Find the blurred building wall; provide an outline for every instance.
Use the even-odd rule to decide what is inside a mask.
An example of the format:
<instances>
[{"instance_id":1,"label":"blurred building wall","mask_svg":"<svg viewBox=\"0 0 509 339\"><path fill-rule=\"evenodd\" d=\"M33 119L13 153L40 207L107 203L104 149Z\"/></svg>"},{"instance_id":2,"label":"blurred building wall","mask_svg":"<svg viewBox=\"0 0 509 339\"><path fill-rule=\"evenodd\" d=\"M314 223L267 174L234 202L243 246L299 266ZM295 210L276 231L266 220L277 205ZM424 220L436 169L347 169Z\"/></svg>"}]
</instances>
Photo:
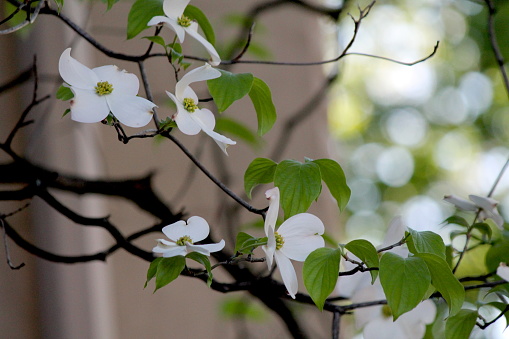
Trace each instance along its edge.
<instances>
[{"instance_id":1,"label":"blurred building wall","mask_svg":"<svg viewBox=\"0 0 509 339\"><path fill-rule=\"evenodd\" d=\"M104 263L65 265L35 259L10 243L10 253L15 262L25 262L27 266L19 271L11 271L6 264L0 264L0 338L147 338L154 337L177 338L247 338L247 334L238 335L239 322L221 319L219 303L228 297L207 289L203 283L195 279L181 278L154 294L151 288L143 289L148 263L119 250ZM151 140L135 140L126 145L119 142L113 129L99 124L84 125L61 117L67 105L52 98L31 113L36 123L25 130L17 148L30 160L55 170L86 177L117 179L142 176L155 171L154 184L157 192L176 211L185 208L186 216L199 215L208 220L217 239L224 237L231 247L230 233L224 230L228 220L219 212L224 204L231 204L230 198L226 196L199 171L187 185L190 162L171 142L156 143ZM278 113L275 129L266 135L266 149L254 150L241 142L229 148L229 157L225 157L210 139L202 136L188 137L176 131L177 137L193 152L201 152L203 162L218 176L230 173L234 175L228 185L236 192L243 192L243 172L251 160L258 156L269 157L285 120L304 104L322 86L323 72L319 66L295 68L260 65L236 65L232 72L251 72L270 86ZM91 68L112 63L138 74L136 64L114 61L97 52L54 17L40 16L27 36L0 36L0 85L32 64L33 55L37 54L40 77L40 95L54 94L61 81L58 75L58 58L65 48L72 47L72 55ZM34 199L28 213L16 217L12 223L22 234L42 248L61 254L78 255L103 249L113 242L102 230L78 226L48 209L43 202ZM283 6L262 17L258 25L260 29L253 39L266 45L275 61L308 61L321 59L318 25L314 17L293 6ZM100 42L113 50L133 54L141 54L148 44L144 39L125 40L125 27L131 2L121 1L108 13L103 3L76 2L67 0L63 12L75 20ZM69 206L89 217L110 215L125 236L158 221L124 201L55 193ZM327 157L327 131L324 103L312 118L297 128L283 157L303 161L305 157L317 158ZM238 29L228 25L225 17L231 13L242 13L259 1L202 0L192 2L207 14L215 28L218 43L234 36ZM174 111L163 103L168 99L163 91L174 92L173 70L162 60L151 59L146 64L160 117L170 116ZM0 138L5 137L31 96L32 82L0 95L0 107L4 108L0 126ZM306 326L313 324L313 338L329 337L331 317L306 306L296 309ZM252 338L286 337L286 329L278 318L269 313L264 322L246 325ZM311 211L320 217L330 230L339 228L335 202L325 193ZM244 99L229 108L225 114L255 126L256 118L249 100ZM159 235L153 234L136 241L138 245L150 250ZM192 39L186 39L185 50L198 55L206 55ZM20 205L2 203L0 213L6 213ZM253 203L257 207L265 206L266 202L259 193ZM255 221L256 217L245 213L242 221ZM217 273L218 280L229 281L230 277ZM1 250L0 262L5 263L5 255ZM265 270L265 264L257 264L260 271ZM170 31L164 30L163 36L170 37ZM153 33L147 30L139 37ZM225 163L216 161L219 156ZM185 194L180 189L187 186Z\"/></svg>"}]
</instances>

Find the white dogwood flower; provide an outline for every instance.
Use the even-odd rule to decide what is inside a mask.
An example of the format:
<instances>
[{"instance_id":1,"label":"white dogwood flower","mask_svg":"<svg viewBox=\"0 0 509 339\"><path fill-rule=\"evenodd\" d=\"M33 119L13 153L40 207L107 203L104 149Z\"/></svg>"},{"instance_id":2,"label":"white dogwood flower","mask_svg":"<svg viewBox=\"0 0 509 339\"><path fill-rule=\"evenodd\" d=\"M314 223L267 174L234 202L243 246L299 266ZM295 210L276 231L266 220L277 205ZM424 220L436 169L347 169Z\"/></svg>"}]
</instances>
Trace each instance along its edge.
<instances>
[{"instance_id":1,"label":"white dogwood flower","mask_svg":"<svg viewBox=\"0 0 509 339\"><path fill-rule=\"evenodd\" d=\"M482 220L491 219L501 228L505 222L498 212L497 207L499 202L489 197L483 197L475 195L468 195L471 202L453 195L446 195L444 198L445 201L450 203L454 205L459 209L465 211L476 211L479 209L481 210L479 216Z\"/></svg>"},{"instance_id":2,"label":"white dogwood flower","mask_svg":"<svg viewBox=\"0 0 509 339\"><path fill-rule=\"evenodd\" d=\"M211 64L215 66L220 64L221 60L216 50L213 45L198 33L198 23L183 15L185 9L191 0L165 0L163 3L163 10L166 16L155 16L146 24L150 26L161 24L161 23L175 32L180 42L183 43L185 38L186 33L203 45L211 57Z\"/></svg>"},{"instance_id":3,"label":"white dogwood flower","mask_svg":"<svg viewBox=\"0 0 509 339\"><path fill-rule=\"evenodd\" d=\"M277 219L279 207L279 189L276 187L265 192L266 197L269 201L269 208L266 216L264 229L268 238L267 245L262 247L266 255L266 260L270 271L274 259L279 268L283 282L290 296L294 299L298 289L298 282L295 270L290 259L297 261L303 262L311 252L319 248L324 247L324 240L321 235L324 233L324 226L321 220L317 217L308 213L301 213L288 218L275 232L275 227Z\"/></svg>"},{"instance_id":4,"label":"white dogwood flower","mask_svg":"<svg viewBox=\"0 0 509 339\"><path fill-rule=\"evenodd\" d=\"M74 97L71 101L71 119L79 122L90 123L101 121L107 117L110 112L122 123L131 127L141 127L147 125L153 117L153 107L158 107L149 100L137 96L139 88L139 81L136 75L129 73L113 65L108 65L90 69L71 57L71 48L67 48L62 54L59 61L59 72L64 81L69 85Z\"/></svg>"},{"instance_id":5,"label":"white dogwood flower","mask_svg":"<svg viewBox=\"0 0 509 339\"><path fill-rule=\"evenodd\" d=\"M224 239L217 243L200 245L196 245L193 243L203 240L208 236L210 229L208 223L204 218L198 216L194 216L189 218L186 222L182 220L178 221L163 228L162 232L167 236L170 241L163 239L157 239L157 245L151 250L155 253L162 253L163 258L164 257L184 256L191 252L197 252L207 256L211 253L219 251L223 249L225 245Z\"/></svg>"},{"instance_id":6,"label":"white dogwood flower","mask_svg":"<svg viewBox=\"0 0 509 339\"><path fill-rule=\"evenodd\" d=\"M425 300L410 311L402 315L395 321L393 321L392 313L388 305L380 305L363 308L359 308L355 310L355 322L357 328L363 328L363 337L366 339L419 339L423 337L426 331L426 325L434 321L436 314L436 306L432 300ZM372 285L368 285L363 288L357 289L351 299L351 303L360 303L369 301L385 299L382 287L378 280ZM368 280L371 278L367 275L362 275Z\"/></svg>"},{"instance_id":7,"label":"white dogwood flower","mask_svg":"<svg viewBox=\"0 0 509 339\"><path fill-rule=\"evenodd\" d=\"M177 112L172 117L181 132L188 135L197 135L201 130L214 139L214 140L227 155L226 148L230 145L234 145L236 142L214 131L215 123L215 118L213 114L210 110L203 108L201 109L197 106L198 102L198 98L196 94L189 85L194 82L207 80L216 78L221 76L220 72L213 68L208 64L192 70L183 76L181 80L177 82L174 96L171 92L166 92L169 97L174 101L177 107Z\"/></svg>"}]
</instances>

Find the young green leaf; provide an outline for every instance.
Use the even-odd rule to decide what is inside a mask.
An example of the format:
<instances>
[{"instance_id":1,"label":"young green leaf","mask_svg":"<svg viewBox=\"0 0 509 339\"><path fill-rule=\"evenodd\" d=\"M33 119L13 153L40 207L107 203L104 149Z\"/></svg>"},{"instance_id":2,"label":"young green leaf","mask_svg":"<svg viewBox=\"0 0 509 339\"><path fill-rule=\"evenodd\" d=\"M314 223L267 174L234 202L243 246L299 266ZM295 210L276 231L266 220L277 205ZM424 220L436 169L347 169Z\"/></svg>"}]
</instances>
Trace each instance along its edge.
<instances>
[{"instance_id":1,"label":"young green leaf","mask_svg":"<svg viewBox=\"0 0 509 339\"><path fill-rule=\"evenodd\" d=\"M164 12L162 7L163 3L163 0L136 0L132 6L128 15L127 32L127 39L132 39L144 30L148 28L147 24L152 17L157 16L163 16Z\"/></svg>"},{"instance_id":2,"label":"young green leaf","mask_svg":"<svg viewBox=\"0 0 509 339\"><path fill-rule=\"evenodd\" d=\"M444 222L448 224L454 224L466 227L468 228L469 227L469 223L463 218L458 216L452 216L448 218L444 221Z\"/></svg>"},{"instance_id":3,"label":"young green leaf","mask_svg":"<svg viewBox=\"0 0 509 339\"><path fill-rule=\"evenodd\" d=\"M332 195L336 200L340 211L343 211L347 204L350 199L351 191L346 182L346 178L344 173L340 165L336 161L329 159L318 159L312 161L318 165L319 165L322 179L324 181Z\"/></svg>"},{"instance_id":4,"label":"young green leaf","mask_svg":"<svg viewBox=\"0 0 509 339\"><path fill-rule=\"evenodd\" d=\"M220 113L223 112L234 102L240 99L250 92L252 88L254 76L250 73L244 73L236 74L223 70L219 70L222 75L218 78L212 79L207 81L208 88Z\"/></svg>"},{"instance_id":5,"label":"young green leaf","mask_svg":"<svg viewBox=\"0 0 509 339\"><path fill-rule=\"evenodd\" d=\"M468 339L476 323L478 314L475 310L462 309L454 316L450 316L447 320L446 324L445 335L446 339Z\"/></svg>"},{"instance_id":6,"label":"young green leaf","mask_svg":"<svg viewBox=\"0 0 509 339\"><path fill-rule=\"evenodd\" d=\"M72 99L74 96L74 95L70 88L63 85L61 85L58 89L56 93L56 98L60 100L65 101Z\"/></svg>"},{"instance_id":7,"label":"young green leaf","mask_svg":"<svg viewBox=\"0 0 509 339\"><path fill-rule=\"evenodd\" d=\"M380 262L380 281L387 299L388 306L390 307L395 321L400 316L416 307L422 300L428 289L431 280L430 273L423 259L415 257L404 258L390 252L387 252L382 255Z\"/></svg>"},{"instance_id":8,"label":"young green leaf","mask_svg":"<svg viewBox=\"0 0 509 339\"><path fill-rule=\"evenodd\" d=\"M164 40L161 36L146 36L142 38L145 39L146 39L154 43L162 46L166 51L166 44Z\"/></svg>"},{"instance_id":9,"label":"young green leaf","mask_svg":"<svg viewBox=\"0 0 509 339\"><path fill-rule=\"evenodd\" d=\"M272 100L272 97L270 89L265 82L258 78L254 77L251 89L249 95L254 106L257 115L258 123L258 135L262 136L270 130L273 126L277 118L276 110Z\"/></svg>"},{"instance_id":10,"label":"young green leaf","mask_svg":"<svg viewBox=\"0 0 509 339\"><path fill-rule=\"evenodd\" d=\"M369 241L362 239L358 239L350 242L345 245L345 248L360 259L361 261L365 263L368 268L379 267L379 260L378 253L375 247ZM372 279L372 284L374 283L378 275L378 270L371 270L370 272Z\"/></svg>"},{"instance_id":11,"label":"young green leaf","mask_svg":"<svg viewBox=\"0 0 509 339\"><path fill-rule=\"evenodd\" d=\"M147 272L147 279L145 283L144 288L146 288L149 281L156 275L157 269L159 262L164 258L160 257L155 259L150 263L150 264L149 268Z\"/></svg>"},{"instance_id":12,"label":"young green leaf","mask_svg":"<svg viewBox=\"0 0 509 339\"><path fill-rule=\"evenodd\" d=\"M156 287L154 293L160 288L165 286L177 278L185 267L185 258L182 256L175 256L168 258L163 258L159 262L157 267L156 278Z\"/></svg>"},{"instance_id":13,"label":"young green leaf","mask_svg":"<svg viewBox=\"0 0 509 339\"><path fill-rule=\"evenodd\" d=\"M465 291L463 286L453 274L450 267L444 259L437 255L429 253L420 253L415 255L416 257L423 259L431 275L431 279L432 283L449 305L449 312L450 316L457 314L460 310L465 298Z\"/></svg>"},{"instance_id":14,"label":"young green leaf","mask_svg":"<svg viewBox=\"0 0 509 339\"><path fill-rule=\"evenodd\" d=\"M429 231L418 232L408 227L409 232L412 236L407 239L407 244L410 252L414 254L421 253L430 253L435 254L445 260L446 256L445 250L446 248L442 238L437 234L433 232Z\"/></svg>"},{"instance_id":15,"label":"young green leaf","mask_svg":"<svg viewBox=\"0 0 509 339\"><path fill-rule=\"evenodd\" d=\"M304 263L303 270L303 275L304 283L309 294L314 302L320 310L322 310L326 299L334 289L338 278L341 255L341 249L319 248L309 254Z\"/></svg>"},{"instance_id":16,"label":"young green leaf","mask_svg":"<svg viewBox=\"0 0 509 339\"><path fill-rule=\"evenodd\" d=\"M236 239L235 251L236 253L247 254L252 254L253 250L257 247L263 244L266 244L266 238L257 238L243 232L239 232Z\"/></svg>"},{"instance_id":17,"label":"young green leaf","mask_svg":"<svg viewBox=\"0 0 509 339\"><path fill-rule=\"evenodd\" d=\"M313 162L302 163L292 160L284 160L278 164L274 176L274 184L279 188L281 196L281 204L283 208L285 219L299 213L306 212L313 201L317 199L321 191L321 175L319 166Z\"/></svg>"},{"instance_id":18,"label":"young green leaf","mask_svg":"<svg viewBox=\"0 0 509 339\"><path fill-rule=\"evenodd\" d=\"M202 30L204 34L206 39L213 45L215 45L215 34L213 28L208 19L202 11L198 8L192 5L188 5L185 9L183 14L191 19L196 21Z\"/></svg>"},{"instance_id":19,"label":"young green leaf","mask_svg":"<svg viewBox=\"0 0 509 339\"><path fill-rule=\"evenodd\" d=\"M66 109L63 114L62 117L65 117L67 114L71 112L71 110L70 109Z\"/></svg>"},{"instance_id":20,"label":"young green leaf","mask_svg":"<svg viewBox=\"0 0 509 339\"><path fill-rule=\"evenodd\" d=\"M207 286L210 287L213 279L213 275L211 269L211 264L209 259L206 255L196 252L191 252L186 255L186 258L188 258L197 262L203 265L208 273Z\"/></svg>"},{"instance_id":21,"label":"young green leaf","mask_svg":"<svg viewBox=\"0 0 509 339\"><path fill-rule=\"evenodd\" d=\"M253 188L259 184L264 184L269 183L274 181L274 174L276 170L277 164L273 161L269 159L263 158L255 158L249 165L244 175L244 188L246 193L249 198L251 198L251 193Z\"/></svg>"}]
</instances>

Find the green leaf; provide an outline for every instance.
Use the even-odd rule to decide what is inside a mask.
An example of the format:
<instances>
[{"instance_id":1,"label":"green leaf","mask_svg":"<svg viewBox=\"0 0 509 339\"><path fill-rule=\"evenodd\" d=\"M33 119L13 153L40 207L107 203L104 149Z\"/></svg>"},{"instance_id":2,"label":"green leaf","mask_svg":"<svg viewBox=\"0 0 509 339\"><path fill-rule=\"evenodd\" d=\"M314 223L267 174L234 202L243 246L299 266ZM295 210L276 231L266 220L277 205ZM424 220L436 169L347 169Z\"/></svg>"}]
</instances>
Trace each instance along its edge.
<instances>
[{"instance_id":1,"label":"green leaf","mask_svg":"<svg viewBox=\"0 0 509 339\"><path fill-rule=\"evenodd\" d=\"M197 262L203 265L208 273L207 286L210 287L213 279L213 275L211 269L211 264L209 259L206 255L196 252L191 252L186 255L186 258L188 258Z\"/></svg>"},{"instance_id":2,"label":"green leaf","mask_svg":"<svg viewBox=\"0 0 509 339\"><path fill-rule=\"evenodd\" d=\"M380 270L379 274L381 283L389 306L390 307L395 321L398 317L414 308L421 302L427 291L431 280L429 271L424 260L416 257L403 258L391 252L387 252L382 255L380 262Z\"/></svg>"},{"instance_id":3,"label":"green leaf","mask_svg":"<svg viewBox=\"0 0 509 339\"><path fill-rule=\"evenodd\" d=\"M408 247L411 253L415 254L420 253L430 253L435 254L445 260L446 258L446 252L445 254L446 247L441 236L433 232L429 231L418 232L410 228L408 228L411 235L407 240Z\"/></svg>"},{"instance_id":4,"label":"green leaf","mask_svg":"<svg viewBox=\"0 0 509 339\"><path fill-rule=\"evenodd\" d=\"M141 39L146 39L156 44L160 45L166 49L166 44L164 40L161 36L146 36Z\"/></svg>"},{"instance_id":5,"label":"green leaf","mask_svg":"<svg viewBox=\"0 0 509 339\"><path fill-rule=\"evenodd\" d=\"M74 95L70 88L63 85L61 85L58 89L56 93L56 98L60 100L65 101L72 99L74 96Z\"/></svg>"},{"instance_id":6,"label":"green leaf","mask_svg":"<svg viewBox=\"0 0 509 339\"><path fill-rule=\"evenodd\" d=\"M64 5L64 0L54 0L54 1L56 4L57 6L57 10L59 14L62 9Z\"/></svg>"},{"instance_id":7,"label":"green leaf","mask_svg":"<svg viewBox=\"0 0 509 339\"><path fill-rule=\"evenodd\" d=\"M272 97L270 89L265 82L258 78L254 77L251 89L249 95L254 106L257 115L258 123L258 135L262 136L270 130L273 126L277 118L276 110L272 100Z\"/></svg>"},{"instance_id":8,"label":"green leaf","mask_svg":"<svg viewBox=\"0 0 509 339\"><path fill-rule=\"evenodd\" d=\"M326 299L334 289L338 278L341 255L341 249L319 248L309 254L304 263L303 270L303 275L304 283L309 294L314 302L320 310L322 310Z\"/></svg>"},{"instance_id":9,"label":"green leaf","mask_svg":"<svg viewBox=\"0 0 509 339\"><path fill-rule=\"evenodd\" d=\"M66 109L63 114L62 117L65 117L67 114L71 112L71 110L70 109Z\"/></svg>"},{"instance_id":10,"label":"green leaf","mask_svg":"<svg viewBox=\"0 0 509 339\"><path fill-rule=\"evenodd\" d=\"M421 258L425 261L425 262L431 275L431 282L449 305L449 312L450 316L453 316L459 312L464 301L465 295L465 291L463 286L453 274L450 267L444 259L434 254L426 253L420 253L415 256Z\"/></svg>"},{"instance_id":11,"label":"green leaf","mask_svg":"<svg viewBox=\"0 0 509 339\"><path fill-rule=\"evenodd\" d=\"M147 272L147 279L145 283L144 288L146 288L149 281L156 275L157 269L159 262L163 259L162 257L158 257L151 262L149 268Z\"/></svg>"},{"instance_id":12,"label":"green leaf","mask_svg":"<svg viewBox=\"0 0 509 339\"><path fill-rule=\"evenodd\" d=\"M192 5L188 5L185 9L183 14L193 20L196 20L198 24L202 30L204 34L206 39L213 45L215 45L215 34L212 26L207 18L203 12L198 8Z\"/></svg>"},{"instance_id":13,"label":"green leaf","mask_svg":"<svg viewBox=\"0 0 509 339\"><path fill-rule=\"evenodd\" d=\"M492 236L492 230L490 226L486 223L477 223L473 225L472 224L472 228L477 230L482 234L480 235L485 236L490 240Z\"/></svg>"},{"instance_id":14,"label":"green leaf","mask_svg":"<svg viewBox=\"0 0 509 339\"><path fill-rule=\"evenodd\" d=\"M351 191L346 182L346 178L344 173L340 165L336 161L329 159L318 159L312 161L318 165L319 165L322 179L324 181L332 195L336 200L340 211L343 211L347 204L350 199Z\"/></svg>"},{"instance_id":15,"label":"green leaf","mask_svg":"<svg viewBox=\"0 0 509 339\"><path fill-rule=\"evenodd\" d=\"M450 316L447 320L445 333L446 339L468 339L475 325L478 315L476 311L466 309L462 309L454 316Z\"/></svg>"},{"instance_id":16,"label":"green leaf","mask_svg":"<svg viewBox=\"0 0 509 339\"><path fill-rule=\"evenodd\" d=\"M163 16L164 12L162 7L163 3L163 0L136 0L132 6L128 15L127 32L127 39L132 39L144 30L148 28L147 24L152 17L157 16Z\"/></svg>"},{"instance_id":17,"label":"green leaf","mask_svg":"<svg viewBox=\"0 0 509 339\"><path fill-rule=\"evenodd\" d=\"M463 218L458 216L452 216L448 218L444 221L444 222L448 224L454 224L466 227L468 228L470 226L468 222Z\"/></svg>"},{"instance_id":18,"label":"green leaf","mask_svg":"<svg viewBox=\"0 0 509 339\"><path fill-rule=\"evenodd\" d=\"M234 102L240 99L250 92L253 82L254 76L250 73L244 73L236 74L223 70L219 70L222 75L218 78L212 79L207 81L208 89L214 100L219 112L223 112Z\"/></svg>"},{"instance_id":19,"label":"green leaf","mask_svg":"<svg viewBox=\"0 0 509 339\"><path fill-rule=\"evenodd\" d=\"M257 148L262 145L262 139L248 127L244 124L235 120L222 116L218 116L216 120L216 124L214 130L219 133L224 134L230 134L238 139L242 140L254 147Z\"/></svg>"},{"instance_id":20,"label":"green leaf","mask_svg":"<svg viewBox=\"0 0 509 339\"><path fill-rule=\"evenodd\" d=\"M345 248L360 259L361 261L365 263L368 268L379 267L379 260L378 253L375 247L369 241L362 239L358 239L350 242L345 245ZM372 270L368 272L370 272L372 279L372 284L374 283L378 275L378 270Z\"/></svg>"},{"instance_id":21,"label":"green leaf","mask_svg":"<svg viewBox=\"0 0 509 339\"><path fill-rule=\"evenodd\" d=\"M263 158L255 158L249 165L244 175L244 188L246 193L249 198L251 198L251 193L253 188L259 184L264 184L269 183L274 181L274 174L277 167L277 163L269 159Z\"/></svg>"},{"instance_id":22,"label":"green leaf","mask_svg":"<svg viewBox=\"0 0 509 339\"><path fill-rule=\"evenodd\" d=\"M182 256L175 256L168 258L162 258L159 263L157 267L156 278L156 287L154 293L159 289L165 286L177 278L185 267L185 258Z\"/></svg>"},{"instance_id":23,"label":"green leaf","mask_svg":"<svg viewBox=\"0 0 509 339\"><path fill-rule=\"evenodd\" d=\"M279 188L281 196L280 199L284 213L285 219L299 213L306 212L313 201L317 199L321 191L321 175L319 166L312 162L307 162L303 164L297 161L291 160L284 160L278 164L274 176L274 184Z\"/></svg>"},{"instance_id":24,"label":"green leaf","mask_svg":"<svg viewBox=\"0 0 509 339\"><path fill-rule=\"evenodd\" d=\"M261 238L257 238L243 232L239 232L236 239L235 252L243 254L252 254L253 250L258 246L263 245L267 243L267 237Z\"/></svg>"},{"instance_id":25,"label":"green leaf","mask_svg":"<svg viewBox=\"0 0 509 339\"><path fill-rule=\"evenodd\" d=\"M501 262L509 263L509 240L504 240L497 243L491 247L488 251L486 255L485 260L486 265L489 272L492 272L496 270Z\"/></svg>"}]
</instances>

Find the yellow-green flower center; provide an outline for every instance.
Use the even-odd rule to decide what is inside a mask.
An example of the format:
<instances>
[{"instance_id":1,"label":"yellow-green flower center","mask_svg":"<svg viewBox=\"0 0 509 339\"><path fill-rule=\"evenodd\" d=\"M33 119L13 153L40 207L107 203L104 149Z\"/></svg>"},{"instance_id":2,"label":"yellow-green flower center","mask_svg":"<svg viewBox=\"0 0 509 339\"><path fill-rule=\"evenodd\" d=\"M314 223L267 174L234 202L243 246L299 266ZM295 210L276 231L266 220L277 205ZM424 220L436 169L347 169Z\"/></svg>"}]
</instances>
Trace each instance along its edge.
<instances>
[{"instance_id":1,"label":"yellow-green flower center","mask_svg":"<svg viewBox=\"0 0 509 339\"><path fill-rule=\"evenodd\" d=\"M192 239L188 236L187 235L180 238L176 241L176 244L180 246L185 246L186 242L187 243L193 244L193 243Z\"/></svg>"},{"instance_id":2,"label":"yellow-green flower center","mask_svg":"<svg viewBox=\"0 0 509 339\"><path fill-rule=\"evenodd\" d=\"M278 250L282 248L284 244L284 239L278 232L274 232L274 234L276 242L276 250Z\"/></svg>"},{"instance_id":3,"label":"yellow-green flower center","mask_svg":"<svg viewBox=\"0 0 509 339\"><path fill-rule=\"evenodd\" d=\"M383 304L382 310L382 314L385 318L389 318L393 315L391 310L389 306L386 303L384 306Z\"/></svg>"},{"instance_id":4,"label":"yellow-green flower center","mask_svg":"<svg viewBox=\"0 0 509 339\"><path fill-rule=\"evenodd\" d=\"M183 15L177 19L177 23L181 26L185 27L189 27L191 24L191 19L188 17L184 15Z\"/></svg>"},{"instance_id":5,"label":"yellow-green flower center","mask_svg":"<svg viewBox=\"0 0 509 339\"><path fill-rule=\"evenodd\" d=\"M113 85L106 81L102 82L98 82L96 86L94 88L97 94L100 96L108 94L111 94L113 90Z\"/></svg>"},{"instance_id":6,"label":"yellow-green flower center","mask_svg":"<svg viewBox=\"0 0 509 339\"><path fill-rule=\"evenodd\" d=\"M195 102L192 98L185 98L183 101L183 105L186 110L191 113L192 113L199 108L198 107Z\"/></svg>"}]
</instances>

